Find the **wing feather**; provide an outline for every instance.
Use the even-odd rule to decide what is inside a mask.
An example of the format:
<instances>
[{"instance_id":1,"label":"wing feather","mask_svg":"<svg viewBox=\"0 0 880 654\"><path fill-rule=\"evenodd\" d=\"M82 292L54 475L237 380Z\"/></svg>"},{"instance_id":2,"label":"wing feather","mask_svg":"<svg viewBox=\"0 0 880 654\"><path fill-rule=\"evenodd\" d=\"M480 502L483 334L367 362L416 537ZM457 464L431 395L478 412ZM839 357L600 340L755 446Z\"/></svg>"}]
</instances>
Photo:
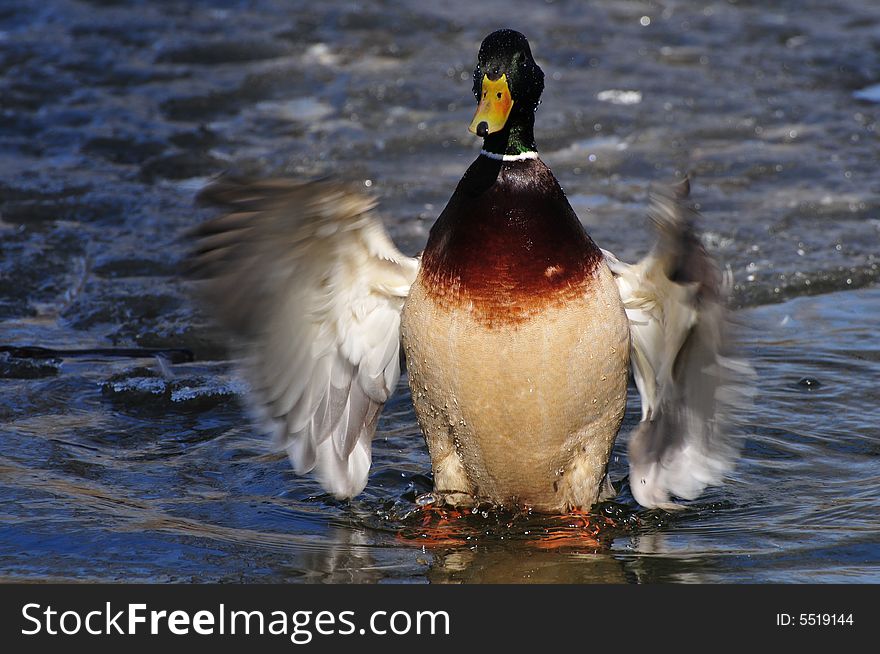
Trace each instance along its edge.
<instances>
[{"instance_id":1,"label":"wing feather","mask_svg":"<svg viewBox=\"0 0 880 654\"><path fill-rule=\"evenodd\" d=\"M629 439L630 486L636 500L645 507L679 508L670 498L695 499L707 486L720 483L738 456L740 442L730 424L731 411L750 395L751 366L725 354L729 348L725 302L726 293L718 270L700 242L693 227L694 211L685 204L690 185L687 180L671 192L653 195L650 216L658 232L658 241L647 257L634 266L622 262L606 251L605 258L614 275L630 322L631 334L631 365L642 405L642 421Z\"/></svg>"},{"instance_id":2,"label":"wing feather","mask_svg":"<svg viewBox=\"0 0 880 654\"><path fill-rule=\"evenodd\" d=\"M332 182L297 183L287 179L249 180L223 178L202 191L200 200L226 208L226 213L199 226L192 234L196 243L190 261L190 273L199 280L201 294L217 320L231 332L241 349L243 374L249 379L254 411L288 454L298 475L314 470L324 488L340 498L355 496L365 487L371 460L371 443L381 408L394 389L400 376L399 353L400 310L418 271L418 261L399 252L372 211L374 202L344 185Z\"/></svg>"}]
</instances>

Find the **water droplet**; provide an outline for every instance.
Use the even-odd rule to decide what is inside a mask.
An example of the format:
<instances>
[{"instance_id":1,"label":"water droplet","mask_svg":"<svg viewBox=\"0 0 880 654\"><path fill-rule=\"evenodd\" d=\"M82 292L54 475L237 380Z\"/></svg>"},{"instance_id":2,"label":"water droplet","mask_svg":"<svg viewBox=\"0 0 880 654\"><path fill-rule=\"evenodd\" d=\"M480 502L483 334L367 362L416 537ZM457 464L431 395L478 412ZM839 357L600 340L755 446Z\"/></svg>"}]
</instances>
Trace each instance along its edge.
<instances>
[{"instance_id":1,"label":"water droplet","mask_svg":"<svg viewBox=\"0 0 880 654\"><path fill-rule=\"evenodd\" d=\"M432 493L427 493L417 496L414 502L419 506L424 506L432 504L437 501L437 497Z\"/></svg>"}]
</instances>

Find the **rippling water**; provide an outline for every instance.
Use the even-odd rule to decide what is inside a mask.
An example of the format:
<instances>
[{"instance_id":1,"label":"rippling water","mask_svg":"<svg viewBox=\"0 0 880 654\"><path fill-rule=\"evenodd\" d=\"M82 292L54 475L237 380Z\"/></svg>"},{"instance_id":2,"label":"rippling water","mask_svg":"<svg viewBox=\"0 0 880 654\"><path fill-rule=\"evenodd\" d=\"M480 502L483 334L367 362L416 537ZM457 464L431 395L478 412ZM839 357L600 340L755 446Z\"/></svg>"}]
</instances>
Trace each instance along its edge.
<instances>
[{"instance_id":1,"label":"rippling water","mask_svg":"<svg viewBox=\"0 0 880 654\"><path fill-rule=\"evenodd\" d=\"M268 581L880 581L880 346L875 336L880 218L876 127L880 57L880 8L873 2L708 2L562 2L526 4L447 2L430 10L415 2L151 2L100 0L35 3L11 0L0 5L0 346L190 348L197 356L191 363L98 356L33 359L0 352L0 576L17 580ZM536 126L539 148L597 243L632 261L650 245L643 215L649 186L691 171L708 248L734 272L742 346L760 373L754 406L743 419L748 439L733 478L676 515L639 509L628 493L623 438L617 446L611 472L623 493L591 516L600 533L526 515L478 514L425 525L413 499L430 488L428 457L403 382L380 422L368 490L350 505L327 498L310 478L299 478L248 424L219 334L192 305L176 275L184 229L207 216L191 199L207 178L228 168L255 174L334 175L363 181L380 199L389 230L404 250L414 254L479 145L465 130L473 110L469 76L481 37L501 25L524 30L548 79ZM633 395L625 430L639 420Z\"/></svg>"}]
</instances>

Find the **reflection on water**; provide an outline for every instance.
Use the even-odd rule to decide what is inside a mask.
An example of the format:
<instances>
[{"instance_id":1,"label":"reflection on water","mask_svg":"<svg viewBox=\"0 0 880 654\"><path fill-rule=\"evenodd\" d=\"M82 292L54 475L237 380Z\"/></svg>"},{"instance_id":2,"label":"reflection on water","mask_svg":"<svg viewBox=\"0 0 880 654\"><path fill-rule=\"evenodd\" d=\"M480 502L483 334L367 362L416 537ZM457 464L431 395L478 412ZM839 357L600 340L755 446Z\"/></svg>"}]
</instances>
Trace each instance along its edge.
<instances>
[{"instance_id":1,"label":"reflection on water","mask_svg":"<svg viewBox=\"0 0 880 654\"><path fill-rule=\"evenodd\" d=\"M628 577L624 565L609 553L571 554L564 556L550 552L525 552L521 550L495 547L490 549L460 550L435 555L427 577L433 583L618 583L638 580Z\"/></svg>"},{"instance_id":2,"label":"reflection on water","mask_svg":"<svg viewBox=\"0 0 880 654\"><path fill-rule=\"evenodd\" d=\"M621 3L609 0L517 4L486 0L476 16L471 2L385 3L171 0L162 3L7 0L0 8L0 99L0 346L39 346L64 350L121 347L185 348L197 354L192 364L95 356L25 359L0 350L0 576L5 579L50 580L418 582L587 581L880 581L880 388L876 332L880 191L875 183L879 6L872 0L752 2ZM535 127L539 146L596 242L628 260L638 258L649 245L644 212L649 185L691 172L707 246L734 274L745 348L759 372L755 406L743 419L750 435L733 478L676 515L639 510L628 492L623 438L617 445L611 471L622 494L592 518L615 520L598 534L556 533L531 516L469 516L453 539L424 542L414 499L430 489L429 462L403 380L380 422L370 485L352 504L335 502L309 478L299 479L247 421L221 338L189 299L177 276L184 230L207 215L191 201L206 179L227 169L257 174L340 175L376 192L390 233L406 252L415 253L479 145L466 131L473 108L470 75L478 44L500 16L527 33L548 80ZM635 401L628 411L625 430L639 419Z\"/></svg>"}]
</instances>

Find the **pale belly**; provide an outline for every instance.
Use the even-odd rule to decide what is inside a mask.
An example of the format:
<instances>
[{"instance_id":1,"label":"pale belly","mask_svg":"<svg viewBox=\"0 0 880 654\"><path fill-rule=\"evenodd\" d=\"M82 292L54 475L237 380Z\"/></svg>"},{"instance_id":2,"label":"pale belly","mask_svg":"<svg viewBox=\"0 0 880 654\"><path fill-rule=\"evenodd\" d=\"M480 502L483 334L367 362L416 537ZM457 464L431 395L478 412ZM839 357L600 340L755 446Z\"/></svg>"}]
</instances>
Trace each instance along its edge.
<instances>
[{"instance_id":1,"label":"pale belly","mask_svg":"<svg viewBox=\"0 0 880 654\"><path fill-rule=\"evenodd\" d=\"M629 328L614 280L604 263L600 264L586 293L560 306L549 306L520 323L488 325L476 319L468 307L446 307L430 298L419 276L403 309L401 330L415 409L431 455L436 491L443 493L458 493L499 504L525 506L547 512L589 507L595 502L625 407L629 349Z\"/></svg>"}]
</instances>

